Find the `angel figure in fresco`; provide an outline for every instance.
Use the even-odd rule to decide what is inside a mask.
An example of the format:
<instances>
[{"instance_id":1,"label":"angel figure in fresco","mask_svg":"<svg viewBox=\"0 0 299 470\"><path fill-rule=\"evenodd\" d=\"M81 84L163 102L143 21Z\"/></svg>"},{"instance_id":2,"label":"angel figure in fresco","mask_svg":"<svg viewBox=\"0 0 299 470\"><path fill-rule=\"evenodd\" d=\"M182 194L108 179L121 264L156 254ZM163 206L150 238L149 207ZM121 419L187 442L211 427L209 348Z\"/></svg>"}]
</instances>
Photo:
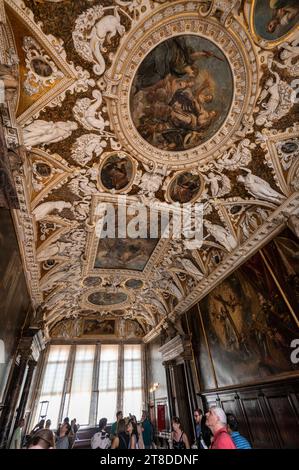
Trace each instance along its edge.
<instances>
[{"instance_id":1,"label":"angel figure in fresco","mask_svg":"<svg viewBox=\"0 0 299 470\"><path fill-rule=\"evenodd\" d=\"M299 15L299 5L298 0L269 0L269 5L273 12L272 20L268 24L267 29L269 33L274 33L279 26L286 26L294 19Z\"/></svg>"}]
</instances>

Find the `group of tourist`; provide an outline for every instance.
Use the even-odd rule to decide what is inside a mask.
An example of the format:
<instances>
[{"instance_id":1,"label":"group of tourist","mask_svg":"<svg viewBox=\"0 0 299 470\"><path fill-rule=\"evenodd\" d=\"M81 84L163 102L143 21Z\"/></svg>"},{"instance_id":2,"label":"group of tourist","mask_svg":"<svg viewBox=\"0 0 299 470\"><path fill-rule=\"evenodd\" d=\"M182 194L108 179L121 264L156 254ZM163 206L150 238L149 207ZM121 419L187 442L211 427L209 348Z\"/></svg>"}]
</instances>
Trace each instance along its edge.
<instances>
[{"instance_id":1,"label":"group of tourist","mask_svg":"<svg viewBox=\"0 0 299 470\"><path fill-rule=\"evenodd\" d=\"M129 417L124 419L122 411L118 411L116 415L116 420L112 425L110 434L106 431L107 421L106 417L101 419L99 425L99 432L95 434L91 440L91 447L94 449L149 449L153 447L154 437L153 427L149 419L147 411L143 411L140 423L137 422L136 416L130 414Z\"/></svg>"},{"instance_id":2,"label":"group of tourist","mask_svg":"<svg viewBox=\"0 0 299 470\"><path fill-rule=\"evenodd\" d=\"M227 415L221 407L212 406L206 414L204 415L201 409L194 409L194 415L196 434L196 441L195 446L199 449L251 449L251 446L247 439L238 432L238 422L235 416L229 412Z\"/></svg>"},{"instance_id":3,"label":"group of tourist","mask_svg":"<svg viewBox=\"0 0 299 470\"><path fill-rule=\"evenodd\" d=\"M44 419L40 420L39 422L23 440L22 436L22 429L25 423L24 419L21 420L14 432L10 444L10 449L19 449L23 448L34 449L49 449L53 448L60 449L71 449L73 446L76 439L76 436L80 426L77 423L75 417L71 422L67 416L63 422L59 424L57 431L54 433L51 429L51 420L49 419L45 421Z\"/></svg>"},{"instance_id":4,"label":"group of tourist","mask_svg":"<svg viewBox=\"0 0 299 470\"><path fill-rule=\"evenodd\" d=\"M251 449L251 445L246 438L239 433L237 419L232 413L226 414L222 408L213 405L205 415L200 408L194 409L194 415L196 440L191 447L187 434L183 429L180 419L176 417L172 417L172 429L170 447L175 450L181 450L193 448L202 449ZM107 428L107 418L102 418L99 423L99 430L91 439L91 449L148 449L155 448L154 439L154 429L147 411L143 411L141 419L139 423L134 415L124 418L121 410L116 413L116 421L112 424L110 433ZM10 445L10 449L19 449L23 447L30 449L71 449L74 445L79 426L74 418L70 423L69 418L65 418L55 433L51 429L51 420L42 420L38 423L27 437L25 445L22 445L22 430L25 420L21 420L13 435Z\"/></svg>"}]
</instances>

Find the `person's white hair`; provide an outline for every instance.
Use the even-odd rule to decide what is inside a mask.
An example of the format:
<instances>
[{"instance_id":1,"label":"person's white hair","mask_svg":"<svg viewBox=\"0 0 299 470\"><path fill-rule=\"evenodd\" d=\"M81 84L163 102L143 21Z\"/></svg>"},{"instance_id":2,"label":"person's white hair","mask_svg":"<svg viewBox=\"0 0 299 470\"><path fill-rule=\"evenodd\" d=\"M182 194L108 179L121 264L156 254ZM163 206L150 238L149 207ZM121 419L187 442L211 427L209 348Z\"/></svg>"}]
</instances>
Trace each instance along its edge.
<instances>
[{"instance_id":1,"label":"person's white hair","mask_svg":"<svg viewBox=\"0 0 299 470\"><path fill-rule=\"evenodd\" d=\"M220 422L224 425L228 424L227 423L227 418L225 413L223 409L219 407L215 406L214 405L211 409L217 416L218 417Z\"/></svg>"}]
</instances>

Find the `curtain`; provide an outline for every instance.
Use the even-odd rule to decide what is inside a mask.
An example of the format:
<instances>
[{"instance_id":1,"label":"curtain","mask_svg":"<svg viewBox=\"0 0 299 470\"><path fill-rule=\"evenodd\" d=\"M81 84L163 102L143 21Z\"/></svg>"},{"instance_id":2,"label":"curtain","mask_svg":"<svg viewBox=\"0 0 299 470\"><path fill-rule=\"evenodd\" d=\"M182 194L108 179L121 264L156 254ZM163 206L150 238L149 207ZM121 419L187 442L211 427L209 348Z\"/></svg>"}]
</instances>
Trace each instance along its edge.
<instances>
[{"instance_id":1,"label":"curtain","mask_svg":"<svg viewBox=\"0 0 299 470\"><path fill-rule=\"evenodd\" d=\"M89 416L91 400L92 388L93 369L95 352L95 345L77 345L75 358L69 402L68 413L70 420L76 418L78 424L82 426L89 424Z\"/></svg>"},{"instance_id":2,"label":"curtain","mask_svg":"<svg viewBox=\"0 0 299 470\"><path fill-rule=\"evenodd\" d=\"M109 424L110 423L114 422L117 409L118 375L118 369L119 345L101 345L99 379L98 388L99 392L98 399L98 421L103 417L107 418Z\"/></svg>"},{"instance_id":3,"label":"curtain","mask_svg":"<svg viewBox=\"0 0 299 470\"><path fill-rule=\"evenodd\" d=\"M124 382L123 405L123 411L125 416L129 416L129 413L136 416L137 420L141 419L142 405L142 354L141 345L124 345Z\"/></svg>"},{"instance_id":4,"label":"curtain","mask_svg":"<svg viewBox=\"0 0 299 470\"><path fill-rule=\"evenodd\" d=\"M58 420L65 379L66 372L70 349L70 345L51 345L44 377L38 406L36 410L35 419L33 426L41 419L40 414L42 401L49 401L47 416L44 419L51 419L52 423L52 428L56 429L58 425Z\"/></svg>"}]
</instances>

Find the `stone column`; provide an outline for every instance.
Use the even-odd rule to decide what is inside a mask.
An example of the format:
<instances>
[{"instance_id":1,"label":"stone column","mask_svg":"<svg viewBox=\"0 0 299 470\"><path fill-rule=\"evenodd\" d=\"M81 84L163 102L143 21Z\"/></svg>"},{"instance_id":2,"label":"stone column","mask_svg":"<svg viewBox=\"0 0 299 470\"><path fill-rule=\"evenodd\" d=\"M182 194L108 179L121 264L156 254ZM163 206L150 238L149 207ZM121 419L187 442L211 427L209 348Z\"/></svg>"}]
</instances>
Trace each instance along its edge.
<instances>
[{"instance_id":1,"label":"stone column","mask_svg":"<svg viewBox=\"0 0 299 470\"><path fill-rule=\"evenodd\" d=\"M0 424L0 448L4 448L6 446L9 435L9 433L19 398L20 392L22 385L28 362L32 352L31 347L32 338L30 338L30 342L28 342L28 337L20 341L17 353L17 358L19 355L19 363L14 365L14 368L12 376L5 399L4 404L4 408L1 415Z\"/></svg>"},{"instance_id":2,"label":"stone column","mask_svg":"<svg viewBox=\"0 0 299 470\"><path fill-rule=\"evenodd\" d=\"M22 394L20 402L17 410L17 414L15 422L14 428L15 430L20 420L24 418L27 403L31 386L33 376L37 362L33 360L29 360L27 374Z\"/></svg>"}]
</instances>

